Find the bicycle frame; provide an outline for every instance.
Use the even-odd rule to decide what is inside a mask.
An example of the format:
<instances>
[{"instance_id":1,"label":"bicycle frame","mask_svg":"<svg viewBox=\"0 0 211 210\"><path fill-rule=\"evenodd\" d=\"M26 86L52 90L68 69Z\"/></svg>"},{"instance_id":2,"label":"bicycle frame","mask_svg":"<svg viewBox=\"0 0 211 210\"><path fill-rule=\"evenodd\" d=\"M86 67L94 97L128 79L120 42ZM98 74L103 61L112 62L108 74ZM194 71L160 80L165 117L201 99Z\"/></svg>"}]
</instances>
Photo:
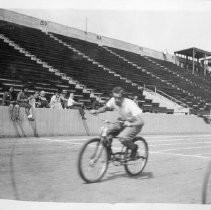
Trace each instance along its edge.
<instances>
[{"instance_id":1,"label":"bicycle frame","mask_svg":"<svg viewBox=\"0 0 211 210\"><path fill-rule=\"evenodd\" d=\"M123 145L122 146L122 147L120 151L121 152L117 152L113 153L112 149L112 148L111 146L111 151L112 153L110 155L114 157L110 160L111 163L112 161L115 166L122 165L124 165L129 159L127 160L125 157L126 152L127 148ZM111 122L107 120L102 119L106 124L107 125L101 126L100 131L100 139L101 139L100 143L105 144L106 148L108 148L108 142L109 140L107 138L108 124L112 124L119 123L117 122L123 123L123 121ZM113 138L117 138L119 137L115 137ZM116 163L117 161L118 163L118 164ZM126 150L124 149L126 148Z\"/></svg>"}]
</instances>

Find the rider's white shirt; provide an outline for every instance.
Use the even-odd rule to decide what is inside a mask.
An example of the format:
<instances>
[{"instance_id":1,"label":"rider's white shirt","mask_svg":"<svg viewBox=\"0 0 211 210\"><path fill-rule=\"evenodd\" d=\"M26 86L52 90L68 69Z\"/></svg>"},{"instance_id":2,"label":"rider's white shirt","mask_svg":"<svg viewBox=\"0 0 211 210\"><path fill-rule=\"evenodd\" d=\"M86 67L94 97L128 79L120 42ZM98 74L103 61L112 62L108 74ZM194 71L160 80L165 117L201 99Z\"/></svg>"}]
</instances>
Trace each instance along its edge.
<instances>
[{"instance_id":1,"label":"rider's white shirt","mask_svg":"<svg viewBox=\"0 0 211 210\"><path fill-rule=\"evenodd\" d=\"M119 114L123 120L132 121L134 121L134 117L141 114L142 112L142 111L135 102L125 97L122 103L121 107L117 106L114 98L111 98L106 104L106 106L110 108L118 111L119 113Z\"/></svg>"},{"instance_id":2,"label":"rider's white shirt","mask_svg":"<svg viewBox=\"0 0 211 210\"><path fill-rule=\"evenodd\" d=\"M68 106L73 106L75 102L75 100L70 97L69 96L68 102Z\"/></svg>"}]
</instances>

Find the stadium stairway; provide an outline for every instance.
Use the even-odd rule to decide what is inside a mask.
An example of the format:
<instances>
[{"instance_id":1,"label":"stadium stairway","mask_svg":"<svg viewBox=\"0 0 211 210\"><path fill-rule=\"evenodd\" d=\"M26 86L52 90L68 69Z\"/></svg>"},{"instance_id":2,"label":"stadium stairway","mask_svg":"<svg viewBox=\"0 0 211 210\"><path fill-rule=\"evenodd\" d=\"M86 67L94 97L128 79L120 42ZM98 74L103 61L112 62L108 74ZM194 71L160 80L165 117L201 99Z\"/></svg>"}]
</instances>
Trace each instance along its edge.
<instances>
[{"instance_id":1,"label":"stadium stairway","mask_svg":"<svg viewBox=\"0 0 211 210\"><path fill-rule=\"evenodd\" d=\"M144 56L149 62L153 63L159 67L165 72L176 76L177 78L181 80L187 84L189 83L190 85L194 86L198 89L201 89L203 94L204 94L204 91L209 92L210 92L211 89L209 89L211 88L202 84L197 84L199 83L194 82L187 78L182 75L181 75L166 67L162 65L150 58L146 56ZM200 91L199 95L201 93Z\"/></svg>"},{"instance_id":2,"label":"stadium stairway","mask_svg":"<svg viewBox=\"0 0 211 210\"><path fill-rule=\"evenodd\" d=\"M113 48L103 47L107 50L112 54L120 58L131 65L135 66L138 69L143 69L149 72L149 74L159 77L161 79L167 83L165 84L170 84L174 89L175 90L182 92L182 94L175 93L174 91L166 89L166 93L183 102L191 107L193 112L207 109L207 105L210 97L209 92L208 86L205 92L204 87L200 84L193 82L187 78L184 77L163 66L158 64L155 62L151 62L151 60L146 57L140 56L140 55Z\"/></svg>"},{"instance_id":3,"label":"stadium stairway","mask_svg":"<svg viewBox=\"0 0 211 210\"><path fill-rule=\"evenodd\" d=\"M98 47L96 44L86 42L86 48L88 44L90 48L90 50L85 52L82 52L80 47L76 46L73 47L72 43L68 42L69 41L68 38L70 37L65 37L61 35L55 34L50 33L49 36L53 39L57 41L67 47L71 49L80 55L84 58L91 62L92 62L92 64L96 65L104 71L107 71L115 77L117 77L130 85L137 88L139 90L143 90L143 87L142 87L138 84L136 82L132 81L126 77L122 76L121 73L122 72L118 73L113 69L109 68L102 64L102 62L97 61L93 58L89 57L92 56L92 52L89 52L92 51L96 51ZM139 104L142 108L144 111L157 112L172 113L174 112L174 108L173 110L171 105L171 109L165 106L163 107L159 107L159 103L153 103L151 99L146 99L142 98L142 100L139 100ZM112 62L112 59L111 61L108 62ZM133 95L135 94L133 93L132 93ZM78 49L75 48L77 47Z\"/></svg>"},{"instance_id":4,"label":"stadium stairway","mask_svg":"<svg viewBox=\"0 0 211 210\"><path fill-rule=\"evenodd\" d=\"M181 102L172 97L166 95L164 96L160 94L149 89L145 88L143 92L143 96L144 95L146 99L149 99L153 101L153 103L158 103L163 107L167 107L169 109L173 109L175 114L189 114L190 112L190 108L189 110L188 105L184 104ZM181 104L183 105L180 105Z\"/></svg>"},{"instance_id":5,"label":"stadium stairway","mask_svg":"<svg viewBox=\"0 0 211 210\"><path fill-rule=\"evenodd\" d=\"M132 84L130 85L135 86L139 89L138 90L143 88L138 85L138 84L131 82L131 80L126 79L128 78L123 77L119 74L114 71L110 70L112 69L107 68L103 65L96 61L80 51L73 47L71 45L64 42L52 34L49 34L49 38L50 37L62 44L70 49L71 49L79 55L91 62L93 64L105 71L107 71L110 75L111 73L114 77L118 77L121 80L125 81L127 83Z\"/></svg>"},{"instance_id":6,"label":"stadium stairway","mask_svg":"<svg viewBox=\"0 0 211 210\"><path fill-rule=\"evenodd\" d=\"M132 82L132 81L122 76L109 68L106 67L100 63L93 59L88 56L79 50L78 50L70 45L71 44L68 44L55 36L53 34L49 34L49 38L50 37L62 44L70 49L71 49L79 55L91 62L92 64L97 66L97 67L102 69L102 70L107 72L112 75L118 79L123 80L124 82L129 84L134 87L137 87L138 90L142 90L143 88L137 84Z\"/></svg>"},{"instance_id":7,"label":"stadium stairway","mask_svg":"<svg viewBox=\"0 0 211 210\"><path fill-rule=\"evenodd\" d=\"M186 93L191 96L195 96L193 94L188 91L181 88L174 84L172 82L174 78L173 79L169 77L166 79L162 78L164 77L164 73L163 75L161 71L161 73L158 77L155 72L155 71L159 72L159 69L158 68L154 68L157 70L153 71L150 71L150 68L147 68L146 70L148 73L149 74L154 77L160 78L160 80L166 82L166 84L168 84L172 86L173 88L177 88L177 90L182 90L183 93ZM133 66L138 67L136 68L141 69L147 66L140 66L146 63L150 64L148 63L150 62L142 62L144 61L142 56L139 56L139 62L141 59L141 63L140 61L137 65L134 61L132 62L124 57L114 52L110 49L106 47L103 47L107 50L114 55L122 59L126 62L132 65ZM151 62L152 61L148 59L148 61L149 61ZM179 76L179 77L181 76L177 75L175 76ZM183 86L184 89L185 86L187 85ZM158 72L157 74L159 74ZM186 81L187 83L187 80Z\"/></svg>"},{"instance_id":8,"label":"stadium stairway","mask_svg":"<svg viewBox=\"0 0 211 210\"><path fill-rule=\"evenodd\" d=\"M141 68L131 62L125 63L126 59L118 59L109 52L107 52L107 48L99 46L93 43L89 43L85 41L80 40L73 38L67 37L61 36L63 35L54 34L54 37L59 37L59 40L61 40L66 44L64 45L69 44L69 46L73 46L81 51L85 54L88 54L96 63L96 60L105 68L109 67L112 71L115 71L115 73L125 77L130 82L134 84L136 84L143 87L144 83L149 83L147 82L152 81L152 86L156 79L159 80L159 85L163 86L165 85L161 83L165 81L159 77L157 77ZM174 107L175 103L176 102L172 102L172 106L168 107L166 103L167 108L173 107ZM184 102L180 102L180 105L184 106ZM140 69L142 71L137 71L136 67ZM170 85L170 82L169 84L167 80L168 85ZM132 64L132 67L129 65ZM169 105L169 101L168 99L168 103ZM171 98L173 97L168 97Z\"/></svg>"},{"instance_id":9,"label":"stadium stairway","mask_svg":"<svg viewBox=\"0 0 211 210\"><path fill-rule=\"evenodd\" d=\"M198 84L201 89L205 89L206 90L211 91L211 81L208 80L209 76L208 78L202 77L199 75L192 74L192 69L190 72L190 69L186 69L182 68L175 64L171 62L150 57L146 57L148 58L164 67L165 68L174 72L184 77L188 80L193 82L194 83Z\"/></svg>"}]
</instances>

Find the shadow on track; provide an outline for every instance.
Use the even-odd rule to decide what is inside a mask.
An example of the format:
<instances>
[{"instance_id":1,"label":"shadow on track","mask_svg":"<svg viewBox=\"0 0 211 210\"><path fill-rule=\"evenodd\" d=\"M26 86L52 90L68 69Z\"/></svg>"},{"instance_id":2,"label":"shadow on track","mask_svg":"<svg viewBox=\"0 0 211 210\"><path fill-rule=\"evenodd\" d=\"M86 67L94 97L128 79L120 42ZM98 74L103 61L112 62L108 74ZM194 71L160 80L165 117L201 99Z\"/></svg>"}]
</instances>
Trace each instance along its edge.
<instances>
[{"instance_id":1,"label":"shadow on track","mask_svg":"<svg viewBox=\"0 0 211 210\"><path fill-rule=\"evenodd\" d=\"M102 180L101 182L104 182L120 178L121 178L125 177L123 178L136 179L149 179L154 178L154 176L152 172L144 172L139 175L135 176L129 176L127 173L123 172L112 172L108 174L112 176L110 176Z\"/></svg>"}]
</instances>

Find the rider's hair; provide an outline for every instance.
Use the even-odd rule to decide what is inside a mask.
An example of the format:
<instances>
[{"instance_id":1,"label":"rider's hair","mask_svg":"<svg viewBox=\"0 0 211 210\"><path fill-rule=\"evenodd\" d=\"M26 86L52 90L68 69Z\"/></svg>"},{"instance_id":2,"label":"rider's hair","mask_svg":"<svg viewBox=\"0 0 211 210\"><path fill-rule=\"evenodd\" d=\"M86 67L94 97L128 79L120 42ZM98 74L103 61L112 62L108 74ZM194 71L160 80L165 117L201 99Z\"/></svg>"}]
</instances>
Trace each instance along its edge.
<instances>
[{"instance_id":1,"label":"rider's hair","mask_svg":"<svg viewBox=\"0 0 211 210\"><path fill-rule=\"evenodd\" d=\"M122 94L123 97L125 92L124 89L121 87L115 87L114 89L113 87L112 93L121 94Z\"/></svg>"}]
</instances>

